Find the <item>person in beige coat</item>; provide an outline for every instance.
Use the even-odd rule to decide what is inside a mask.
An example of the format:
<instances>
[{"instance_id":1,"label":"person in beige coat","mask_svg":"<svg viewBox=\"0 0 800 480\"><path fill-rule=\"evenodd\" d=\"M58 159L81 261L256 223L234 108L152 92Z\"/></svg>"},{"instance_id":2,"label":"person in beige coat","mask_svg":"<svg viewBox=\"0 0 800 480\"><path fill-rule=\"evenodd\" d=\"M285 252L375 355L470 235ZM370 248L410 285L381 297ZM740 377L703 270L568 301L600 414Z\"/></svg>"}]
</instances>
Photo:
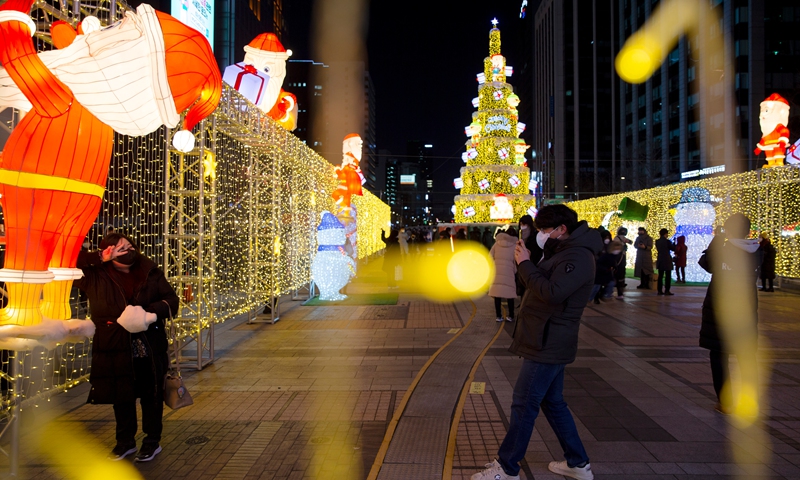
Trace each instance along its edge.
<instances>
[{"instance_id":1,"label":"person in beige coat","mask_svg":"<svg viewBox=\"0 0 800 480\"><path fill-rule=\"evenodd\" d=\"M508 315L504 319L512 323L514 319L514 302L516 298L516 284L515 280L516 270L516 264L514 258L514 252L517 239L517 232L512 226L508 230L498 232L495 238L495 242L490 251L490 255L494 259L496 271L494 280L489 290L489 296L494 297L497 318L496 322L502 322L504 318L502 314L502 299L507 299Z\"/></svg>"}]
</instances>

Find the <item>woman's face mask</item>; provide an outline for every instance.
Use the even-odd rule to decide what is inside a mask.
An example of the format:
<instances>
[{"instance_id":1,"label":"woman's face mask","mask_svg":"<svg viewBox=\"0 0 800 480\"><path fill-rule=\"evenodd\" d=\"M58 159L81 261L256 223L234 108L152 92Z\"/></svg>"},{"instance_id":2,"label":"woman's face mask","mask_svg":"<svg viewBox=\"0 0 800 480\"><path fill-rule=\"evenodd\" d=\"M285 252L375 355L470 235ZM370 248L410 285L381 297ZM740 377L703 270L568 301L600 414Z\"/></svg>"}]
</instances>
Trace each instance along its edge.
<instances>
[{"instance_id":1,"label":"woman's face mask","mask_svg":"<svg viewBox=\"0 0 800 480\"><path fill-rule=\"evenodd\" d=\"M604 239L604 244L606 244L606 245L610 243L611 240L609 239Z\"/></svg>"}]
</instances>

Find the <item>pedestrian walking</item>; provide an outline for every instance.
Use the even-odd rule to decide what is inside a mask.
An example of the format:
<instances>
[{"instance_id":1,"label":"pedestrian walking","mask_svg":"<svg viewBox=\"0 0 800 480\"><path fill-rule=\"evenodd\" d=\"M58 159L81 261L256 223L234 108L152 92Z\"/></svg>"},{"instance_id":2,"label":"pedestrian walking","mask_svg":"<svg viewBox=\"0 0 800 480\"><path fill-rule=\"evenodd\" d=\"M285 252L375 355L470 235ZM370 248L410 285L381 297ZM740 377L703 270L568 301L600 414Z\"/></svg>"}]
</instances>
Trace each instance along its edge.
<instances>
[{"instance_id":1,"label":"pedestrian walking","mask_svg":"<svg viewBox=\"0 0 800 480\"><path fill-rule=\"evenodd\" d=\"M490 255L495 261L495 277L489 289L489 296L494 298L497 322L501 322L505 319L502 313L502 300L506 299L508 311L505 321L514 322L514 305L517 294L515 280L517 268L514 258L515 247L517 240L517 233L513 227L505 231L500 231L495 238L495 243L490 251Z\"/></svg>"},{"instance_id":2,"label":"pedestrian walking","mask_svg":"<svg viewBox=\"0 0 800 480\"><path fill-rule=\"evenodd\" d=\"M687 259L688 248L686 244L686 237L682 235L676 238L676 242L674 256L674 261L676 272L676 283L686 283L685 270Z\"/></svg>"},{"instance_id":3,"label":"pedestrian walking","mask_svg":"<svg viewBox=\"0 0 800 480\"><path fill-rule=\"evenodd\" d=\"M594 282L595 272L595 256L601 249L602 242L597 231L590 228L585 221L578 222L577 214L567 205L546 205L538 212L535 222L538 229L537 242L544 252L544 258L536 265L530 259L530 254L520 239L516 245L515 258L525 289L510 351L524 358L514 390L508 431L497 453L497 459L486 465L486 469L472 476L472 480L519 480L519 462L524 458L540 408L550 424L564 451L564 461L552 461L547 468L556 474L584 480L593 479L589 458L580 439L572 416L563 397L565 365L575 361L581 316Z\"/></svg>"},{"instance_id":4,"label":"pedestrian walking","mask_svg":"<svg viewBox=\"0 0 800 480\"><path fill-rule=\"evenodd\" d=\"M765 233L760 234L760 246L762 261L760 269L761 287L761 291L768 292L774 292L773 282L776 276L776 261L777 251Z\"/></svg>"},{"instance_id":5,"label":"pedestrian walking","mask_svg":"<svg viewBox=\"0 0 800 480\"><path fill-rule=\"evenodd\" d=\"M657 252L656 267L658 269L657 290L657 295L674 295L671 291L671 281L673 266L673 261L671 253L675 250L675 244L667 238L669 231L663 227L659 232L659 238L655 243Z\"/></svg>"},{"instance_id":6,"label":"pedestrian walking","mask_svg":"<svg viewBox=\"0 0 800 480\"><path fill-rule=\"evenodd\" d=\"M758 338L758 311L756 283L760 261L758 253L759 244L757 240L748 240L751 222L745 215L736 213L725 221L724 233L716 235L697 263L712 275L702 307L702 320L700 332L699 346L708 350L714 389L717 397L716 410L724 414L730 413L734 405L731 393L728 363L730 353L736 352L741 378L757 381L757 363L756 354Z\"/></svg>"},{"instance_id":7,"label":"pedestrian walking","mask_svg":"<svg viewBox=\"0 0 800 480\"><path fill-rule=\"evenodd\" d=\"M653 240L644 227L639 227L638 232L638 236L634 242L634 246L636 249L636 258L634 272L634 276L640 278L640 285L637 286L637 289L650 289L650 281L653 274L653 260L652 256Z\"/></svg>"},{"instance_id":8,"label":"pedestrian walking","mask_svg":"<svg viewBox=\"0 0 800 480\"><path fill-rule=\"evenodd\" d=\"M382 270L387 274L387 282L389 290L398 288L396 281L401 279L402 275L402 268L400 265L401 252L399 243L397 230L391 230L387 238L385 230L382 229L381 238L385 245L385 249Z\"/></svg>"},{"instance_id":9,"label":"pedestrian walking","mask_svg":"<svg viewBox=\"0 0 800 480\"><path fill-rule=\"evenodd\" d=\"M93 337L90 380L91 386L87 404L112 404L116 423L116 444L107 458L117 461L135 453L137 462L150 461L162 451L160 444L163 427L164 379L169 366L168 347L165 321L178 312L179 298L156 264L141 253L133 240L124 234L113 231L104 237L99 246L101 251L82 251L78 253L77 266L83 271L83 277L75 281L75 285L88 296L91 319L96 329ZM142 427L145 437L138 453L135 438L137 431L136 398L139 398L142 412Z\"/></svg>"}]
</instances>

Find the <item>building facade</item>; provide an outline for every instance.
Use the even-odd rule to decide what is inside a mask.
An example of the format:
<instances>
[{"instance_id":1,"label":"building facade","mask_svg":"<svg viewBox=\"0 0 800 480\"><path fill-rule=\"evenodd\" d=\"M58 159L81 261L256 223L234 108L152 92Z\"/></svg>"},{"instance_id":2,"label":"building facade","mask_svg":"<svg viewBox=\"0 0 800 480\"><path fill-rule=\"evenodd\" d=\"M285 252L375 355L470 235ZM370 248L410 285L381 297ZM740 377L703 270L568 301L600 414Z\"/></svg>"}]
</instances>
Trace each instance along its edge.
<instances>
[{"instance_id":1,"label":"building facade","mask_svg":"<svg viewBox=\"0 0 800 480\"><path fill-rule=\"evenodd\" d=\"M543 194L550 198L584 198L609 192L632 190L682 181L682 174L713 166L725 165L725 174L757 169L765 163L752 152L762 135L758 119L760 103L773 92L782 95L793 106L789 130L800 130L800 75L796 74L800 59L800 6L793 0L702 0L697 32L682 38L647 82L636 85L622 81L616 74L613 61L627 39L650 19L661 0L543 0L536 9L533 21L533 102L532 143L538 156L533 164L543 171ZM708 45L721 40L725 52L710 53ZM701 88L700 77L708 79Z\"/></svg>"},{"instance_id":2,"label":"building facade","mask_svg":"<svg viewBox=\"0 0 800 480\"><path fill-rule=\"evenodd\" d=\"M575 199L605 194L614 190L614 157L612 92L614 81L612 73L614 53L611 35L611 2L607 0L543 0L537 8L533 20L533 101L532 143L536 156L533 162L535 171L542 171L542 193L546 198Z\"/></svg>"},{"instance_id":3,"label":"building facade","mask_svg":"<svg viewBox=\"0 0 800 480\"><path fill-rule=\"evenodd\" d=\"M656 73L644 84L632 85L619 81L618 94L619 108L624 114L619 117L619 141L622 161L620 174L630 179L629 190L679 181L683 173L714 166L725 166L725 173L734 173L759 168L764 162L752 152L762 135L758 118L761 102L772 93L779 93L795 106L790 127L797 124L800 81L797 71L800 60L800 5L790 0L763 2L755 0L704 0L697 35L682 38ZM659 3L642 0L620 0L617 4L617 36L620 44L648 19ZM708 51L706 44L720 36L724 45L724 53L720 55ZM699 83L704 69L710 69L712 81L703 86Z\"/></svg>"},{"instance_id":4,"label":"building facade","mask_svg":"<svg viewBox=\"0 0 800 480\"><path fill-rule=\"evenodd\" d=\"M319 71L329 68L326 64L312 60L289 59L287 63L287 72L283 88L296 96L298 104L298 112L297 127L293 133L311 148L316 150L322 145L323 137L322 132L314 129L315 125L311 120L312 115L321 115L324 107L323 97L326 92L324 82L326 76Z\"/></svg>"}]
</instances>

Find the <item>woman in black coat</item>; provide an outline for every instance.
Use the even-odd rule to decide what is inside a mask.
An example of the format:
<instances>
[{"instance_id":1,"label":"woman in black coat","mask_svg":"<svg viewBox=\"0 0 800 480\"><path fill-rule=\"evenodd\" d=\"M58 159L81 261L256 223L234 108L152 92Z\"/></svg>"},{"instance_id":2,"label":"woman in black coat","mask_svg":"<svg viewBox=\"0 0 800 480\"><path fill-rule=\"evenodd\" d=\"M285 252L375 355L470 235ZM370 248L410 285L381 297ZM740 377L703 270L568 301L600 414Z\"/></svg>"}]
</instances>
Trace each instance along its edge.
<instances>
[{"instance_id":1,"label":"woman in black coat","mask_svg":"<svg viewBox=\"0 0 800 480\"><path fill-rule=\"evenodd\" d=\"M762 259L760 270L761 285L761 290L767 292L774 292L773 282L776 276L776 260L777 252L766 234L762 233L760 237L761 238L759 250L761 251Z\"/></svg>"},{"instance_id":2,"label":"woman in black coat","mask_svg":"<svg viewBox=\"0 0 800 480\"><path fill-rule=\"evenodd\" d=\"M99 252L80 252L77 265L85 274L75 285L88 296L91 318L96 328L92 344L91 387L87 404L113 404L116 422L116 444L108 459L119 460L137 451L135 439L137 428L136 399L141 398L142 416L142 429L146 435L141 448L136 456L136 461L150 461L161 451L160 442L162 427L164 377L169 365L165 321L178 311L179 300L175 292L155 263L140 253L134 242L122 233L110 233L101 242Z\"/></svg>"}]
</instances>

